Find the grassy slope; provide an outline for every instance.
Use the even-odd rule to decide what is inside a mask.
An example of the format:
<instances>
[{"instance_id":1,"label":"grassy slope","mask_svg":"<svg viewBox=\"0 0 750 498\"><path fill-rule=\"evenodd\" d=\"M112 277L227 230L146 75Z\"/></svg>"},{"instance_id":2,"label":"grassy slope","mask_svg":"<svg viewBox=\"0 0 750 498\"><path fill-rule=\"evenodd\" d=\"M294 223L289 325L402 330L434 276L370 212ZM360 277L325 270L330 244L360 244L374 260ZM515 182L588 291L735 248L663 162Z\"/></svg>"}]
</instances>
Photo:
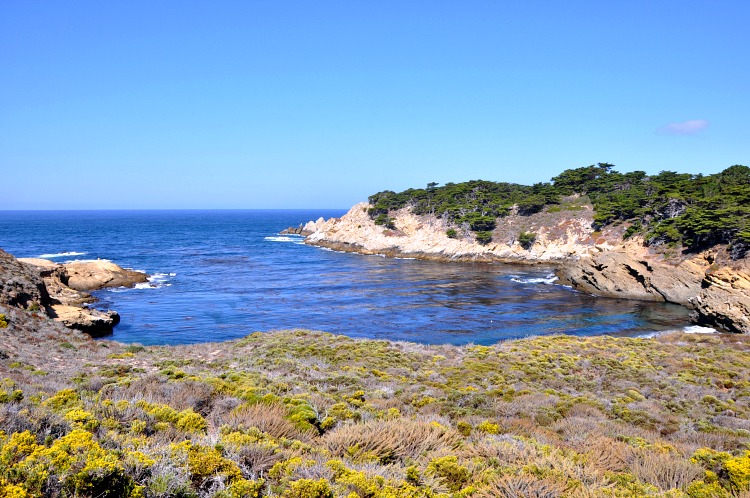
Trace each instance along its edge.
<instances>
[{"instance_id":1,"label":"grassy slope","mask_svg":"<svg viewBox=\"0 0 750 498\"><path fill-rule=\"evenodd\" d=\"M10 310L8 328L0 329L0 430L0 496L48 495L79 496L278 496L298 497L459 496L686 496L745 496L750 482L750 337L672 334L654 339L547 337L506 342L492 347L429 346L362 340L302 330L254 334L238 341L190 346L144 348L88 338L39 321L28 324L28 313Z\"/></svg>"}]
</instances>

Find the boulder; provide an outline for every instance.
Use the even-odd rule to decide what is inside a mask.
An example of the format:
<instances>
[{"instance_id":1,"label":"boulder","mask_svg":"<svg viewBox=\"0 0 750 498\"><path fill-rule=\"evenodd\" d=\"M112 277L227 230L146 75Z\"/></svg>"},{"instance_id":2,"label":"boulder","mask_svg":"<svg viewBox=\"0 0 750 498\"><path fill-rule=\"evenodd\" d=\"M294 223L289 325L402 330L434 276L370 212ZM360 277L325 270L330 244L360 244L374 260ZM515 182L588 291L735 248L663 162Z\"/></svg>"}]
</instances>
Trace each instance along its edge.
<instances>
[{"instance_id":1,"label":"boulder","mask_svg":"<svg viewBox=\"0 0 750 498\"><path fill-rule=\"evenodd\" d=\"M80 291L87 291L96 290L109 287L130 287L138 283L147 282L147 274L137 271L124 269L109 261L105 260L98 260L94 261L74 262L64 264L64 272L63 283L72 289Z\"/></svg>"},{"instance_id":2,"label":"boulder","mask_svg":"<svg viewBox=\"0 0 750 498\"><path fill-rule=\"evenodd\" d=\"M115 325L120 322L120 315L115 311L110 310L104 311L74 306L60 305L51 305L49 315L57 321L61 322L67 327L82 331L92 336L96 337L111 334Z\"/></svg>"}]
</instances>

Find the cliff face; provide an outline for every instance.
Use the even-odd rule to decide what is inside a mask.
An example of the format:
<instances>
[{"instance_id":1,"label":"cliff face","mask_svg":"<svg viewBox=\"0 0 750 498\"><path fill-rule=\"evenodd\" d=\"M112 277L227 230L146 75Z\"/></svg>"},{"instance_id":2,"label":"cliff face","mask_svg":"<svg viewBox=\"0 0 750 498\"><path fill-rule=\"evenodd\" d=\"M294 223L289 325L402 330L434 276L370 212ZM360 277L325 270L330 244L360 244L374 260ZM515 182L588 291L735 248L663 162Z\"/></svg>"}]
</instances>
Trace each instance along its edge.
<instances>
[{"instance_id":1,"label":"cliff face","mask_svg":"<svg viewBox=\"0 0 750 498\"><path fill-rule=\"evenodd\" d=\"M713 324L732 332L750 333L750 265L746 258L741 264L733 268L724 267L717 270L707 272L701 282L701 289L699 295L690 298L690 304L695 311L695 320L699 323Z\"/></svg>"},{"instance_id":2,"label":"cliff face","mask_svg":"<svg viewBox=\"0 0 750 498\"><path fill-rule=\"evenodd\" d=\"M433 217L413 215L408 208L392 213L397 229L389 230L375 224L367 213L368 203L360 203L351 208L342 218L334 218L326 221L321 218L304 226L303 233L309 233L305 243L351 252L411 257L423 259L454 261L500 261L532 264L536 263L561 261L572 256L588 255L608 248L611 244L606 236L596 240L591 237L592 212L587 210L549 214L545 213L529 216L509 216L500 220L493 234L493 242L486 245L477 244L471 235L449 238L446 234L447 226L443 220ZM529 250L524 249L516 239L521 231L534 231L537 235L536 240Z\"/></svg>"},{"instance_id":3,"label":"cliff face","mask_svg":"<svg viewBox=\"0 0 750 498\"><path fill-rule=\"evenodd\" d=\"M622 240L623 227L611 227L599 232L592 231L593 212L588 209L502 218L493 232L493 241L486 245L477 244L470 235L452 239L446 235L447 226L439 218L413 215L408 208L392 213L396 229L391 231L375 224L367 214L368 203L356 204L344 217L307 223L301 231L307 235L306 243L336 250L388 256L450 261L491 261L529 264L540 263L557 264L560 281L584 292L609 297L677 303L692 308L695 322L734 332L750 333L750 272L747 259L737 262L718 264L716 252L709 251L685 257L667 259L645 247L640 239ZM523 248L516 238L523 231L536 233L536 241L527 249Z\"/></svg>"}]
</instances>

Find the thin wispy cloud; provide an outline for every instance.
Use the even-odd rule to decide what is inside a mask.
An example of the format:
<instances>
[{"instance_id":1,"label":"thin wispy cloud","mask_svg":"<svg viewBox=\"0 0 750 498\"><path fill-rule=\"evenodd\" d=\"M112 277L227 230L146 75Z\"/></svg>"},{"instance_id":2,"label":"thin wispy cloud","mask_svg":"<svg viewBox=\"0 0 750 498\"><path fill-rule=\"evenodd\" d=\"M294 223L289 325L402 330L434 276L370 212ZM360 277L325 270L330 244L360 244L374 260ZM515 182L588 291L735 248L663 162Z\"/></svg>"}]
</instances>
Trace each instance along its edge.
<instances>
[{"instance_id":1,"label":"thin wispy cloud","mask_svg":"<svg viewBox=\"0 0 750 498\"><path fill-rule=\"evenodd\" d=\"M674 135L693 135L698 133L705 129L709 126L709 121L700 119L698 120L690 120L679 122L672 122L665 125L658 129L657 132L661 134Z\"/></svg>"}]
</instances>

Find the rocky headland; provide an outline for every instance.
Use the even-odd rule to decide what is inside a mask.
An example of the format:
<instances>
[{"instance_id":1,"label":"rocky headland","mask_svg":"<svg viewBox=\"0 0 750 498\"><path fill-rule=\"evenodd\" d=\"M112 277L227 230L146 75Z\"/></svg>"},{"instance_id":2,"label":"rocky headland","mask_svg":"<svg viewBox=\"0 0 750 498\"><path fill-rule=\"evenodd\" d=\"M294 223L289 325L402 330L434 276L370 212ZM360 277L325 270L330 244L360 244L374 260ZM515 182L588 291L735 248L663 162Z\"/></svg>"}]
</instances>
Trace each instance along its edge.
<instances>
[{"instance_id":1,"label":"rocky headland","mask_svg":"<svg viewBox=\"0 0 750 498\"><path fill-rule=\"evenodd\" d=\"M138 283L146 282L148 275L136 271L124 269L109 261L103 260L73 262L60 264L45 259L31 258L18 259L0 249L0 304L25 310L60 322L67 327L79 330L94 336L108 335L120 319L119 314L112 310L99 310L88 307L97 300L87 292L108 287L130 287Z\"/></svg>"},{"instance_id":2,"label":"rocky headland","mask_svg":"<svg viewBox=\"0 0 750 498\"><path fill-rule=\"evenodd\" d=\"M360 203L351 208L343 217L326 220L321 218L288 232L306 236L305 243L341 251L443 261L494 262L525 264L551 264L557 267L556 273L561 282L583 292L608 297L676 303L692 308L694 322L726 331L744 333L750 332L750 266L746 257L738 260L731 260L724 245L696 253L686 253L645 246L641 237L622 238L628 224L608 225L598 232L592 228L594 213L592 206L576 205L569 209L547 210L527 216L514 214L498 219L489 244L479 244L469 231L452 238L447 235L448 223L434 216L414 214L409 207L389 213L395 228L386 228L375 223L368 213L369 203ZM522 244L518 235L525 232L533 233L535 237L531 243Z\"/></svg>"}]
</instances>

